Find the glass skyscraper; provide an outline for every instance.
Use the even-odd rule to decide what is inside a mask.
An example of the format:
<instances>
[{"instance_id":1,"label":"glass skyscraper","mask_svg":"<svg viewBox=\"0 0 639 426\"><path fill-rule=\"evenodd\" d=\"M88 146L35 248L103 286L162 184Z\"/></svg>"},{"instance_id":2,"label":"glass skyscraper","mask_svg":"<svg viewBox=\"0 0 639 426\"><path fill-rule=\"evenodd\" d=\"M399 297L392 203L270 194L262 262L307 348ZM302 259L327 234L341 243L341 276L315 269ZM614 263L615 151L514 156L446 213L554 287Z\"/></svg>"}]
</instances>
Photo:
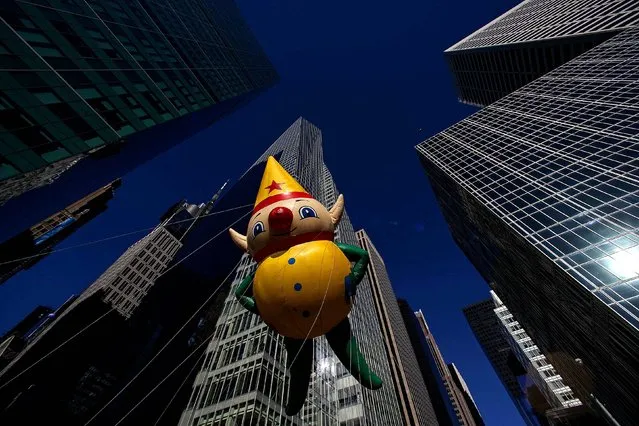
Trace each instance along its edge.
<instances>
[{"instance_id":1,"label":"glass skyscraper","mask_svg":"<svg viewBox=\"0 0 639 426\"><path fill-rule=\"evenodd\" d=\"M639 9L635 0L526 0L517 6L447 49L445 55L451 69L460 100L466 103L485 106L495 101L565 63L623 30L639 25Z\"/></svg>"},{"instance_id":2,"label":"glass skyscraper","mask_svg":"<svg viewBox=\"0 0 639 426\"><path fill-rule=\"evenodd\" d=\"M628 29L418 145L417 150L455 241L544 352L555 358L552 363L583 403L599 405L622 424L634 424L639 407L639 287L639 95L639 29ZM573 367L577 358L581 368Z\"/></svg>"},{"instance_id":3,"label":"glass skyscraper","mask_svg":"<svg viewBox=\"0 0 639 426\"><path fill-rule=\"evenodd\" d=\"M405 425L410 426L435 426L439 424L431 401L431 397L421 374L420 368L401 314L391 282L382 257L365 231L361 229L356 232L359 245L369 253L370 259L367 276L371 285L373 298L387 353L392 377Z\"/></svg>"},{"instance_id":4,"label":"glass skyscraper","mask_svg":"<svg viewBox=\"0 0 639 426\"><path fill-rule=\"evenodd\" d=\"M279 77L244 21L233 0L187 0L176 2L164 0L108 1L86 0L47 0L32 2L6 0L0 6L0 165L0 204L31 189L48 185L62 174L74 174L66 180L88 180L96 186L103 185L187 138L236 108L260 90L273 84ZM52 185L63 187L52 198L49 192L38 191L38 196L55 199L76 188L65 181ZM35 206L35 202L28 198L22 208Z\"/></svg>"},{"instance_id":5,"label":"glass skyscraper","mask_svg":"<svg viewBox=\"0 0 639 426\"><path fill-rule=\"evenodd\" d=\"M238 425L335 425L346 426L369 425L401 425L402 421L391 378L390 368L383 343L383 337L376 316L371 286L365 277L358 289L357 299L350 315L352 329L371 368L383 379L384 385L380 390L372 391L363 388L342 366L323 337L314 340L314 371L306 404L298 415L288 418L284 413L284 402L287 396L286 356L282 338L269 329L260 319L242 308L231 291L225 301L222 312L217 320L213 337L208 344L203 362L193 384L191 397L182 415L180 425L212 426L232 423ZM316 198L325 205L331 206L339 194L323 158L321 130L301 117L276 140L220 202L217 208L223 208L223 202L232 198L238 203L237 196L250 203L254 200L266 159L271 155ZM336 231L336 241L357 245L356 236L346 212ZM233 276L232 289L257 266L245 254ZM239 230L246 226L246 221L233 227ZM228 249L237 254L237 247Z\"/></svg>"}]
</instances>

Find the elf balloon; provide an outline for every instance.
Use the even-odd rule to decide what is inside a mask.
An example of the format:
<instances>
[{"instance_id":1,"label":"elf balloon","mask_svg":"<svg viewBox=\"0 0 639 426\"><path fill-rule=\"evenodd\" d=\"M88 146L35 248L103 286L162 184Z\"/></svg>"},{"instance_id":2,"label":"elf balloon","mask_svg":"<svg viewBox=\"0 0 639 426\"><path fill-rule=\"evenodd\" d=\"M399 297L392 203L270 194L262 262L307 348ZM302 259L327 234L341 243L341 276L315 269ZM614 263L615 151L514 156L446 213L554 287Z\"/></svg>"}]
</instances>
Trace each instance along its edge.
<instances>
[{"instance_id":1,"label":"elf balloon","mask_svg":"<svg viewBox=\"0 0 639 426\"><path fill-rule=\"evenodd\" d=\"M237 288L235 294L242 306L261 317L267 325L283 336L287 353L287 362L291 378L286 413L292 415L298 413L305 401L312 368L313 351L312 338L324 335L340 361L361 384L370 389L380 389L382 380L370 370L352 335L348 316L357 287L365 275L369 260L368 253L359 247L334 242L334 231L344 211L344 200L341 194L330 211L311 196L273 157L269 156L246 235L242 235L230 228L230 234L236 245L251 255L258 264L256 272L246 277ZM355 263L351 270L351 262Z\"/></svg>"}]
</instances>

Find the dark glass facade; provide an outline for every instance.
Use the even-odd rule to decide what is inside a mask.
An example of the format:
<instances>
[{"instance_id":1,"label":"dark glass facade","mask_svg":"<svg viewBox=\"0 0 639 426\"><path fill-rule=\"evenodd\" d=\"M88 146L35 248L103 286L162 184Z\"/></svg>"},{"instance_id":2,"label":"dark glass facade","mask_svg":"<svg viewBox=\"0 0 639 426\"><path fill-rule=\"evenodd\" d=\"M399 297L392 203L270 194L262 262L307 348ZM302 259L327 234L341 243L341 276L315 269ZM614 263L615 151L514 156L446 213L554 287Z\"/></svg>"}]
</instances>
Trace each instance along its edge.
<instances>
[{"instance_id":1,"label":"dark glass facade","mask_svg":"<svg viewBox=\"0 0 639 426\"><path fill-rule=\"evenodd\" d=\"M53 311L50 307L38 306L15 326L4 334L0 339L0 369L4 368L24 347L25 345L33 335L38 333L39 330L51 315Z\"/></svg>"},{"instance_id":2,"label":"dark glass facade","mask_svg":"<svg viewBox=\"0 0 639 426\"><path fill-rule=\"evenodd\" d=\"M627 30L613 38L420 144L417 149L453 236L466 255L519 319L545 353L583 361L584 367L579 374L571 374L570 365L553 364L582 401L592 392L619 422L629 422L639 409L635 396L639 391L639 188L639 143L636 137L639 114L637 68L639 55L638 30Z\"/></svg>"},{"instance_id":3,"label":"dark glass facade","mask_svg":"<svg viewBox=\"0 0 639 426\"><path fill-rule=\"evenodd\" d=\"M50 326L32 342L4 369L0 371L0 423L8 425L54 423L58 424L77 425L83 424L87 414L99 404L104 403L105 392L116 379L120 365L129 342L124 338L127 327L123 318L115 314L108 314L100 321L93 325L90 332L80 334L63 346L61 344L75 334L82 328L109 311L109 306L101 301L99 292L84 298L81 304L75 301L55 319L54 324ZM108 352L109 344L119 343L120 357L113 357L113 352ZM104 377L102 381L94 379L99 373ZM86 397L91 391L91 398Z\"/></svg>"},{"instance_id":4,"label":"dark glass facade","mask_svg":"<svg viewBox=\"0 0 639 426\"><path fill-rule=\"evenodd\" d=\"M446 59L452 73L459 100L465 103L478 106L486 106L496 101L601 43L613 36L615 32L605 32L598 34L591 34L565 39L560 38L551 40L493 46L489 48L484 48L464 50L451 50L446 52Z\"/></svg>"},{"instance_id":5,"label":"dark glass facade","mask_svg":"<svg viewBox=\"0 0 639 426\"><path fill-rule=\"evenodd\" d=\"M0 27L0 121L3 125L0 135L0 201L5 201L24 192L47 184L76 160L82 163L88 154L102 156L119 150L122 143L141 144L145 155L134 160L135 166L183 140L186 134L196 132L235 107L248 95L273 84L279 78L232 0L215 1L193 0L174 2L163 0L130 2L122 0L99 1L59 0L28 2L10 0L2 3ZM203 122L191 129L183 131L182 136L156 146L151 133L136 139L136 133L199 112L204 112ZM194 125L189 118L182 125Z\"/></svg>"},{"instance_id":6,"label":"dark glass facade","mask_svg":"<svg viewBox=\"0 0 639 426\"><path fill-rule=\"evenodd\" d=\"M449 48L445 53L461 101L469 104L486 106L574 58L625 29L639 25L639 14L633 1L600 0L595 2L588 0L526 0Z\"/></svg>"}]
</instances>

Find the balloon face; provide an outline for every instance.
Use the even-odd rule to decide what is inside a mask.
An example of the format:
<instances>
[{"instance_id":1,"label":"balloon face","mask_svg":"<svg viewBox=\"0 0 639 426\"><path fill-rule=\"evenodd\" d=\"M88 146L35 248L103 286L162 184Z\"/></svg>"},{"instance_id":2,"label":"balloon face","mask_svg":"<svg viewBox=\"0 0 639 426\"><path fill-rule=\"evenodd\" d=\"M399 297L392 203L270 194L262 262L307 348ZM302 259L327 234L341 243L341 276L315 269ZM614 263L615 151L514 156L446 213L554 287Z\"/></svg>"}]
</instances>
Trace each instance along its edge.
<instances>
[{"instance_id":1,"label":"balloon face","mask_svg":"<svg viewBox=\"0 0 639 426\"><path fill-rule=\"evenodd\" d=\"M317 200L310 198L301 198L278 201L267 206L254 214L250 219L246 236L248 252L257 259L261 260L266 256L273 253L287 250L294 245L317 239L332 239L335 227L331 213Z\"/></svg>"}]
</instances>

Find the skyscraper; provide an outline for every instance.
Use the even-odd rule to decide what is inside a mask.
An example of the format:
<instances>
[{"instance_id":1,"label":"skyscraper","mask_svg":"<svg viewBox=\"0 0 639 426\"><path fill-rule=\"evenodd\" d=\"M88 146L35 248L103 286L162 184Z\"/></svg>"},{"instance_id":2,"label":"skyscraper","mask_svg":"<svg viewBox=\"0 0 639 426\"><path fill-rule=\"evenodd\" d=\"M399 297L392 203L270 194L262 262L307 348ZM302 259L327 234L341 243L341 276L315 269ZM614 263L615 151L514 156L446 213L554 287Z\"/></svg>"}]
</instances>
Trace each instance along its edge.
<instances>
[{"instance_id":1,"label":"skyscraper","mask_svg":"<svg viewBox=\"0 0 639 426\"><path fill-rule=\"evenodd\" d=\"M31 267L42 259L60 242L91 220L107 209L107 202L113 198L115 191L121 184L120 178L84 197L51 216L41 221L0 244L0 285L20 271Z\"/></svg>"},{"instance_id":2,"label":"skyscraper","mask_svg":"<svg viewBox=\"0 0 639 426\"><path fill-rule=\"evenodd\" d=\"M453 426L459 426L460 424L458 420L443 377L438 367L438 362L428 343L415 314L409 304L404 299L398 299L397 301L410 341L413 350L417 359L421 374L428 390L432 405L438 421L439 425Z\"/></svg>"},{"instance_id":3,"label":"skyscraper","mask_svg":"<svg viewBox=\"0 0 639 426\"><path fill-rule=\"evenodd\" d=\"M125 317L129 318L142 301L157 279L172 261L176 253L183 245L181 240L205 206L204 203L198 206L181 201L169 209L163 216L162 221L154 230L131 246L96 280L92 286L104 288L104 300L112 305L115 310Z\"/></svg>"},{"instance_id":4,"label":"skyscraper","mask_svg":"<svg viewBox=\"0 0 639 426\"><path fill-rule=\"evenodd\" d=\"M3 335L0 339L0 369L5 367L24 347L34 334L37 334L39 329L50 317L53 311L50 307L38 306L24 318L15 326Z\"/></svg>"},{"instance_id":5,"label":"skyscraper","mask_svg":"<svg viewBox=\"0 0 639 426\"><path fill-rule=\"evenodd\" d=\"M438 423L416 356L411 344L383 259L364 229L356 231L356 235L360 246L369 252L370 260L367 276L371 285L373 299L382 333L391 371L393 382L400 405L405 425L437 425Z\"/></svg>"},{"instance_id":6,"label":"skyscraper","mask_svg":"<svg viewBox=\"0 0 639 426\"><path fill-rule=\"evenodd\" d=\"M490 299L465 307L464 314L474 334L480 345L523 419L528 426L539 426L542 420L539 418L544 414L536 414L533 409L519 381L519 377L524 376L528 373L518 360L501 329L499 321L494 312L494 302Z\"/></svg>"},{"instance_id":7,"label":"skyscraper","mask_svg":"<svg viewBox=\"0 0 639 426\"><path fill-rule=\"evenodd\" d=\"M412 323L413 333L419 335L412 339L417 352L425 352L428 358L432 360L431 364L436 368L431 368L428 374L438 376L443 383L448 400L447 405L450 404L454 413L453 423L462 426L483 426L483 421L475 406L473 411L469 405L464 393L464 389L459 385L463 380L454 380L450 370L443 357L434 337L429 328L422 311L419 310L413 313L407 304L401 303L400 305L405 312L404 317L407 322ZM466 392L470 397L470 392ZM457 372L460 378L461 374Z\"/></svg>"},{"instance_id":8,"label":"skyscraper","mask_svg":"<svg viewBox=\"0 0 639 426\"><path fill-rule=\"evenodd\" d=\"M639 11L634 1L601 0L594 2L590 0L525 0L520 4L447 49L445 55L453 75L460 100L466 103L486 106L574 58L625 29L639 25Z\"/></svg>"},{"instance_id":9,"label":"skyscraper","mask_svg":"<svg viewBox=\"0 0 639 426\"><path fill-rule=\"evenodd\" d=\"M351 426L360 425L401 425L402 421L391 378L390 368L383 344L383 337L376 317L371 285L366 278L358 288L357 301L350 316L353 331L366 358L385 383L379 391L372 391L362 388L341 365L323 337L314 340L314 368L307 401L299 415L286 417L283 406L287 390L286 358L282 338L269 329L259 318L240 307L232 293L226 298L222 312L217 320L214 335L207 347L203 363L193 385L191 397L180 421L181 426L196 423L217 424L228 420L243 425L296 425L309 424ZM332 205L339 195L329 170L324 163L321 130L301 117L276 140L220 202L218 207L222 210L224 201L237 205L253 202L268 155L273 157L311 194L325 205ZM356 245L356 236L347 214L344 215L336 231L336 240ZM232 289L257 266L245 254L234 274ZM243 230L248 220L247 216L245 221L233 226ZM232 253L237 253L237 248L232 248Z\"/></svg>"},{"instance_id":10,"label":"skyscraper","mask_svg":"<svg viewBox=\"0 0 639 426\"><path fill-rule=\"evenodd\" d=\"M458 393L462 395L463 399L464 399L474 421L478 425L483 425L484 423L477 406L468 387L459 370L454 363L449 363L447 367L451 375L452 381L457 388Z\"/></svg>"},{"instance_id":11,"label":"skyscraper","mask_svg":"<svg viewBox=\"0 0 639 426\"><path fill-rule=\"evenodd\" d=\"M566 424L583 424L587 419L589 424L599 424L595 417L585 418L588 414L584 412L583 405L546 357L497 295L491 290L491 299L470 306L464 309L466 317L481 346L526 423L530 425L556 424L551 420L560 416Z\"/></svg>"},{"instance_id":12,"label":"skyscraper","mask_svg":"<svg viewBox=\"0 0 639 426\"><path fill-rule=\"evenodd\" d=\"M28 2L9 0L0 5L1 22L0 69L2 76L0 90L0 119L4 126L0 139L0 203L32 189L52 184L54 188L44 188L18 204L35 208L39 199L67 196L78 197L77 191L86 190L86 185L103 185L189 137L239 106L261 90L273 84L279 78L232 0L167 2L114 0L107 3L91 0Z\"/></svg>"},{"instance_id":13,"label":"skyscraper","mask_svg":"<svg viewBox=\"0 0 639 426\"><path fill-rule=\"evenodd\" d=\"M632 424L639 408L639 313L639 140L636 136L636 125L639 116L638 87L639 30L632 27L418 145L418 153L455 241L545 353L563 355L552 363L584 404L599 406L619 422ZM577 358L582 368L573 368Z\"/></svg>"}]
</instances>

